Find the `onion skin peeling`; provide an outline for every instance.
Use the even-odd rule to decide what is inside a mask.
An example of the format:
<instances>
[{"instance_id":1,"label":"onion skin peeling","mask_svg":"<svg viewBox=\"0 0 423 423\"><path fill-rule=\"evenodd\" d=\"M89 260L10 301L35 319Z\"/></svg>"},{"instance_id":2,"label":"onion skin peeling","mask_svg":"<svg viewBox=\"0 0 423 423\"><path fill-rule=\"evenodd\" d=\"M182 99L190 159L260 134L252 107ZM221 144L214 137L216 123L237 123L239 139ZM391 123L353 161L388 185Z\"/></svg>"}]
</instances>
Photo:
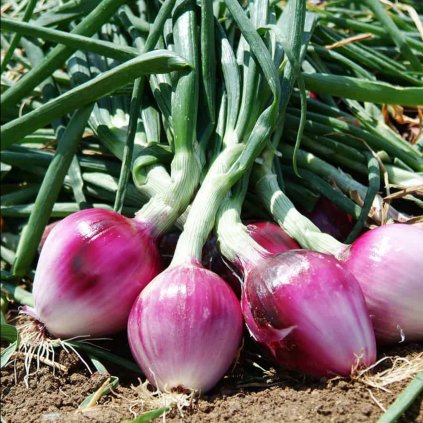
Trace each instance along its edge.
<instances>
[{"instance_id":1,"label":"onion skin peeling","mask_svg":"<svg viewBox=\"0 0 423 423\"><path fill-rule=\"evenodd\" d=\"M277 363L285 367L316 376L349 375L357 368L369 366L376 361L376 347L374 333L363 295L355 278L333 256L305 250L292 250L281 254L265 258L250 269L246 275L242 300L242 308L247 327L254 338L268 350Z\"/></svg>"},{"instance_id":2,"label":"onion skin peeling","mask_svg":"<svg viewBox=\"0 0 423 423\"><path fill-rule=\"evenodd\" d=\"M390 344L402 342L423 341L423 253L423 229L415 225L397 224L389 224L371 230L363 234L354 242L346 253L345 264L349 271L354 274L363 291L379 344Z\"/></svg>"},{"instance_id":3,"label":"onion skin peeling","mask_svg":"<svg viewBox=\"0 0 423 423\"><path fill-rule=\"evenodd\" d=\"M128 323L128 340L134 358L149 380L162 391L180 390L207 392L221 379L233 362L241 343L243 321L239 302L230 287L220 277L194 262L170 267L153 280L140 294L131 311Z\"/></svg>"},{"instance_id":4,"label":"onion skin peeling","mask_svg":"<svg viewBox=\"0 0 423 423\"><path fill-rule=\"evenodd\" d=\"M88 209L73 214L58 222L51 231L45 242L40 255L33 287L34 309L25 311L35 317L46 326L47 330L56 337L67 338L77 336L103 336L125 329L130 310L137 295L162 268L161 260L155 242L148 225L135 219L130 219L112 211L101 209Z\"/></svg>"}]
</instances>

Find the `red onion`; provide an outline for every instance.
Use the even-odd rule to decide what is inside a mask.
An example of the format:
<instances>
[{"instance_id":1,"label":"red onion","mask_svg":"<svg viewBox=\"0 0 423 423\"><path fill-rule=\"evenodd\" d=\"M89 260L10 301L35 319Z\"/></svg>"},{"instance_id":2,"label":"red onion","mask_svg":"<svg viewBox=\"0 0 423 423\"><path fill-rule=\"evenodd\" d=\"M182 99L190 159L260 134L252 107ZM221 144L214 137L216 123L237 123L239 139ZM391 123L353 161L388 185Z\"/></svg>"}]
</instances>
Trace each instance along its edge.
<instances>
[{"instance_id":1,"label":"red onion","mask_svg":"<svg viewBox=\"0 0 423 423\"><path fill-rule=\"evenodd\" d=\"M290 237L280 226L275 224L275 223L263 221L249 223L247 226L247 230L249 234L256 242L270 253L277 254L293 249L299 249L300 247L297 242Z\"/></svg>"},{"instance_id":2,"label":"red onion","mask_svg":"<svg viewBox=\"0 0 423 423\"><path fill-rule=\"evenodd\" d=\"M131 350L135 359L149 380L162 391L177 390L196 390L204 392L212 388L223 376L233 361L239 348L242 334L242 316L239 302L230 288L220 277L194 262L172 266L159 275L141 292L132 309L128 323L128 337Z\"/></svg>"},{"instance_id":3,"label":"red onion","mask_svg":"<svg viewBox=\"0 0 423 423\"><path fill-rule=\"evenodd\" d=\"M289 368L317 376L340 375L349 375L355 368L372 364L376 357L375 338L363 295L355 278L333 256L305 250L292 250L275 256L266 257L247 272L242 302L243 312L248 328L255 339L265 346L278 363Z\"/></svg>"},{"instance_id":4,"label":"red onion","mask_svg":"<svg viewBox=\"0 0 423 423\"><path fill-rule=\"evenodd\" d=\"M91 336L101 336L114 333L125 328L130 309L139 292L161 269L161 263L155 242L148 225L135 219L130 219L112 211L101 209L88 209L73 214L55 224L45 242L40 255L33 287L34 309L27 312L36 317L44 324L50 333L58 337Z\"/></svg>"},{"instance_id":5,"label":"red onion","mask_svg":"<svg viewBox=\"0 0 423 423\"><path fill-rule=\"evenodd\" d=\"M381 344L392 343L406 341L423 341L423 230L417 226L401 224L388 224L369 231L360 236L351 246L345 261L346 266L357 279L363 291L373 323L377 340Z\"/></svg>"},{"instance_id":6,"label":"red onion","mask_svg":"<svg viewBox=\"0 0 423 423\"><path fill-rule=\"evenodd\" d=\"M310 216L311 221L323 232L330 234L336 239L340 241L344 241L352 230L354 226L354 222L351 216L346 213L332 202L324 197L321 196Z\"/></svg>"}]
</instances>

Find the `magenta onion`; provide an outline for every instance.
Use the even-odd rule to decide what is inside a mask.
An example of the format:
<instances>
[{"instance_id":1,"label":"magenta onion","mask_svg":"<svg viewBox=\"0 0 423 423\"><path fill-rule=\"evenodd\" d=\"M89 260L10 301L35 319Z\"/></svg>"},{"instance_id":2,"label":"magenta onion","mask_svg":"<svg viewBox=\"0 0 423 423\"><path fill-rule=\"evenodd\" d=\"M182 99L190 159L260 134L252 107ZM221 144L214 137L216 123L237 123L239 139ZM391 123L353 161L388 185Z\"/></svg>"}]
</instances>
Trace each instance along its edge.
<instances>
[{"instance_id":1,"label":"magenta onion","mask_svg":"<svg viewBox=\"0 0 423 423\"><path fill-rule=\"evenodd\" d=\"M404 224L388 224L369 231L360 236L351 246L345 261L345 265L356 278L360 285L364 294L374 327L378 343L383 344L407 341L423 341L423 257L421 253L423 249L423 229L418 227Z\"/></svg>"},{"instance_id":2,"label":"magenta onion","mask_svg":"<svg viewBox=\"0 0 423 423\"><path fill-rule=\"evenodd\" d=\"M247 230L249 234L256 242L270 253L277 254L293 249L299 249L300 247L297 242L290 237L280 226L274 223L265 221L258 221L247 224Z\"/></svg>"},{"instance_id":3,"label":"magenta onion","mask_svg":"<svg viewBox=\"0 0 423 423\"><path fill-rule=\"evenodd\" d=\"M102 336L125 329L130 310L136 297L149 281L161 271L161 263L155 242L147 225L134 219L130 219L112 211L101 209L88 209L73 214L55 224L45 242L40 255L33 287L34 309L27 311L44 324L50 333L58 337L89 336Z\"/></svg>"},{"instance_id":4,"label":"magenta onion","mask_svg":"<svg viewBox=\"0 0 423 423\"><path fill-rule=\"evenodd\" d=\"M136 361L151 383L163 391L178 390L195 390L203 392L208 391L221 379L236 357L240 344L242 333L242 316L239 302L230 288L221 278L194 262L168 268L153 280L140 294L134 304L128 322L128 339L131 350Z\"/></svg>"},{"instance_id":5,"label":"magenta onion","mask_svg":"<svg viewBox=\"0 0 423 423\"><path fill-rule=\"evenodd\" d=\"M321 196L310 216L311 221L323 232L330 234L337 240L344 241L352 230L354 226L354 222L351 216L346 213L335 204L326 198Z\"/></svg>"},{"instance_id":6,"label":"magenta onion","mask_svg":"<svg viewBox=\"0 0 423 423\"><path fill-rule=\"evenodd\" d=\"M289 368L318 376L337 375L349 375L355 368L372 364L376 357L375 337L362 292L355 278L333 256L305 250L292 250L281 254L265 258L247 273L242 301L243 314L248 328L255 339L265 346L278 363Z\"/></svg>"}]
</instances>

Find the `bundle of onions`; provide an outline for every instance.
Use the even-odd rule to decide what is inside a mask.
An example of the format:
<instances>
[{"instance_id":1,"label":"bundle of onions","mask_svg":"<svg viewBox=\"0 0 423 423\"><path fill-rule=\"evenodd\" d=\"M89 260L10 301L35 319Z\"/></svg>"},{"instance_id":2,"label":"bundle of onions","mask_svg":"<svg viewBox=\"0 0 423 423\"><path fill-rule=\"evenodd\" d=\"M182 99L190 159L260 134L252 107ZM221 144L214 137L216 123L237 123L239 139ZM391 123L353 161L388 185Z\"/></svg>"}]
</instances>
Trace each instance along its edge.
<instances>
[{"instance_id":1,"label":"bundle of onions","mask_svg":"<svg viewBox=\"0 0 423 423\"><path fill-rule=\"evenodd\" d=\"M279 75L265 45L254 29L253 25L244 16L241 6L236 1L229 1L227 5L257 60L273 95L272 103L263 110L255 108L257 119L253 119L246 106L243 110L231 110L232 116L244 123L235 128L235 120L228 120L225 129L225 114L219 116L218 131L223 140L223 151L215 157L191 206L184 229L179 239L172 262L167 270L153 280L137 299L131 312L128 325L128 337L134 358L146 374L150 382L162 389L181 389L207 391L221 378L235 358L242 336L242 317L240 305L230 288L214 274L202 268L201 261L202 249L213 227L217 211L229 190L252 164L273 130L277 122L280 94ZM164 329L160 319L160 313L163 309L160 298L166 303L166 321L173 319ZM246 131L245 125L248 120L256 123L250 131ZM194 277L202 290L192 288ZM254 88L252 95L256 96L258 91ZM239 143L241 139L246 139L245 144ZM261 106L266 106L260 101L256 102ZM224 128L226 133L219 132ZM218 339L223 338L224 344Z\"/></svg>"}]
</instances>

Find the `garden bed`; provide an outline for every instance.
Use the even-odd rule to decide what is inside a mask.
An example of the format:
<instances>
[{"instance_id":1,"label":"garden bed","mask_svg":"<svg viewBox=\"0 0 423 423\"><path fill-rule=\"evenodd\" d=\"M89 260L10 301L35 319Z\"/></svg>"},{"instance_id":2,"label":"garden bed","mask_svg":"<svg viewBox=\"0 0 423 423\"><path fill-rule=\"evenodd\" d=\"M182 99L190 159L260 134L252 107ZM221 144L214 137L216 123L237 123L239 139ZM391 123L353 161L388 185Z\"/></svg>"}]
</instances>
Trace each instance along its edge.
<instances>
[{"instance_id":1,"label":"garden bed","mask_svg":"<svg viewBox=\"0 0 423 423\"><path fill-rule=\"evenodd\" d=\"M387 359L365 376L355 380L343 378L323 379L314 379L282 370L278 371L251 347L241 356L238 364L218 386L204 396L190 400L191 404L179 409L175 406L171 407L165 418L167 422L278 422L376 422L383 413L382 407L387 408L408 384L406 360L422 365L422 345L410 344L381 351L380 357L401 357L403 372L404 379L379 388L368 385L371 381L381 383L374 376L387 369L392 369L393 359ZM143 412L161 407L165 404L166 398L146 394L146 388L141 385L144 379L118 368L110 369L113 374L119 376L120 383L111 393L100 398L97 405L81 411L79 407L86 397L99 389L108 378L106 374L90 373L76 356L62 351L57 361L65 368L53 372L52 367L42 364L39 371L28 378L28 388L24 380L25 372L22 358L18 358L2 371L2 414L8 423L29 421L34 422L119 422L123 419L130 419ZM423 402L421 397L408 409L398 422L423 422ZM388 382L389 372L383 379Z\"/></svg>"}]
</instances>

